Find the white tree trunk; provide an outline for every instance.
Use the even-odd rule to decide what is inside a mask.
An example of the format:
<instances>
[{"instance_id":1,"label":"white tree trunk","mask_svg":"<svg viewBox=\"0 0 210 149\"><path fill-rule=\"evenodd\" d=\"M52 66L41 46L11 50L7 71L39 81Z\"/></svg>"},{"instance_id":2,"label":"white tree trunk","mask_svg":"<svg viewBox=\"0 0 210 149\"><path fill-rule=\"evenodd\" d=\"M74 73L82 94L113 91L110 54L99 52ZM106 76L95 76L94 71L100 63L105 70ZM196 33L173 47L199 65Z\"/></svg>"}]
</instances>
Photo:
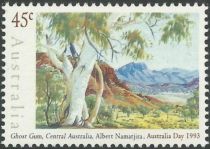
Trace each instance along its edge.
<instances>
[{"instance_id":1,"label":"white tree trunk","mask_svg":"<svg viewBox=\"0 0 210 149\"><path fill-rule=\"evenodd\" d=\"M85 120L89 117L88 112L87 106L85 100L85 94L88 84L90 76L97 58L96 56L96 52L91 48L85 48L81 53L77 67L74 69L71 75L70 80L71 88L69 91L69 97L67 97L69 102L70 107L69 108L69 112L68 116L65 120L63 124L64 125L82 125L84 121Z\"/></svg>"},{"instance_id":2,"label":"white tree trunk","mask_svg":"<svg viewBox=\"0 0 210 149\"><path fill-rule=\"evenodd\" d=\"M99 80L99 89L96 94L96 100L95 105L91 112L90 116L87 120L87 123L90 123L86 125L90 125L90 128L93 122L94 122L96 118L100 107L102 95L103 94L104 86L103 74L102 71L97 63L96 62L95 67L98 72Z\"/></svg>"},{"instance_id":3,"label":"white tree trunk","mask_svg":"<svg viewBox=\"0 0 210 149\"><path fill-rule=\"evenodd\" d=\"M64 76L67 88L67 98L64 102L63 107L61 111L61 117L62 125L83 125L85 121L89 118L88 109L85 100L85 94L91 74L95 63L97 58L96 48L90 40L86 31L86 36L89 43L91 47L85 47L83 51L81 53L78 62L77 67L73 70L72 64L69 61L66 55L64 54L61 55L61 61L60 61L52 48L48 47L46 47L48 50L48 55L51 60L56 67L64 72ZM99 108L100 102L100 100L97 100L96 106L97 104L98 106L94 109L95 113L97 113ZM67 118L65 118L65 111L69 105L69 109ZM95 120L96 115L93 115L90 120L91 122ZM98 99L102 97L98 97L103 93L99 93L97 96Z\"/></svg>"}]
</instances>

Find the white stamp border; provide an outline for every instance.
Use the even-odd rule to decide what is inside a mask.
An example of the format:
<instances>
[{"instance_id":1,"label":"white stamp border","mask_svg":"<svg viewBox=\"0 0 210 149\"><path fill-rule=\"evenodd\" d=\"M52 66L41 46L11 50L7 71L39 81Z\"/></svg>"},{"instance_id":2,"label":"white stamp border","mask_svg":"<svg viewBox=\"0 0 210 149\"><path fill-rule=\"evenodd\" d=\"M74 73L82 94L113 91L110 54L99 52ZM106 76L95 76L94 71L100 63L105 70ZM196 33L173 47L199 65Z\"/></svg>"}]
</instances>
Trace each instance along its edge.
<instances>
[{"instance_id":1,"label":"white stamp border","mask_svg":"<svg viewBox=\"0 0 210 149\"><path fill-rule=\"evenodd\" d=\"M2 107L5 107L5 111L2 112L6 117L2 120L6 123L2 128L6 131L2 136L6 139L2 142L7 146L10 144L15 145L19 144L23 147L27 143L30 147L34 144L38 145L43 144L46 146L50 144L54 147L57 143L62 146L66 143L69 147L74 143L77 147L82 143L85 147L89 144L93 146L97 144L101 146L105 144L109 147L113 144L118 146L120 144L124 146L124 147L128 144L133 146L137 143L140 147L144 144L147 146L153 145L156 147L161 144L163 146L168 145L172 146L176 144L179 147L184 144L184 145L188 146L192 144L197 146L198 145L205 146L208 142L204 139L209 136L205 131L209 128L204 124L209 120L204 117L209 113L205 110L208 106L205 102L207 98L204 94L209 91L205 87L208 83L204 80L208 75L204 72L208 68L204 65L207 61L204 56L208 53L204 50L207 46L205 43L206 38L205 34L208 30L204 27L208 24L204 19L208 16L204 13L208 6L203 5L199 6L196 4L193 6L188 5L184 6L180 5L176 6L175 5L165 6L167 5L159 6L158 5L152 6L145 6L141 5L137 6L133 5L129 6L125 5L121 6L111 6L110 4L106 6L94 6L96 5L88 6L89 5L79 6L80 5L72 6L71 5L65 6L64 5L56 6L55 4L51 6L47 5L41 6L39 5L35 6L31 5L27 6L23 5L19 6L16 5L10 6L7 4L2 8L6 11L4 15L5 19L3 23L6 28L2 30L7 34L2 38L6 41L4 45L5 49L3 53L5 56L4 63L5 61L5 66L3 67L5 71L4 76L6 80L2 83L5 85L5 89L2 90L5 94L4 98L5 102ZM141 133L167 133L178 132L182 133L191 132L200 132L202 140L185 140L183 141L175 140L174 139L172 143L171 140L147 140L147 139L138 141L120 140L53 140L45 140L41 141L31 140L11 140L9 137L9 130L10 130L8 122L9 122L8 114L10 114L7 108L12 105L5 99L9 99L9 92L10 88L7 86L11 84L9 77L10 73L6 70L9 70L10 60L9 58L10 52L9 50L11 41L11 33L17 33L14 31L11 32L11 27L8 21L10 21L14 13L18 11L24 12L25 11L31 11L35 13L44 12L111 12L151 12L155 12L174 12L183 13L183 12L190 13L199 13L200 17L199 24L200 28L199 37L200 44L199 45L199 54L199 100L199 129L166 129L162 130L158 129L68 129L68 131L74 134L86 132L91 133L96 133L99 131L110 134L114 131L126 134L134 134L138 131ZM36 51L35 42L28 38L28 42L32 43L33 48L31 48L32 53L27 54L31 58L23 57L36 66L33 60L33 50ZM20 132L25 131L29 131L38 133L42 133L43 130L39 130L32 126L28 126L30 128L24 127L24 130L19 130ZM62 133L67 130L67 129L60 129L58 130L48 129L44 131L51 132L56 134L57 132ZM32 94L29 98L34 96L35 86L36 85L28 86L25 82L26 87L33 89L27 93ZM35 116L31 116L30 112L25 115L30 122L34 120ZM34 73L36 68L26 69L32 73L25 74L25 77ZM33 32L33 31L34 24L32 24L28 30ZM28 106L35 103L31 103L27 102ZM18 34L24 31L22 29L20 32L17 31ZM22 81L31 81L26 79L25 79ZM34 32L30 37L35 35ZM26 111L31 109L29 107ZM21 70L23 74L24 70ZM31 127L33 128L31 131Z\"/></svg>"}]
</instances>

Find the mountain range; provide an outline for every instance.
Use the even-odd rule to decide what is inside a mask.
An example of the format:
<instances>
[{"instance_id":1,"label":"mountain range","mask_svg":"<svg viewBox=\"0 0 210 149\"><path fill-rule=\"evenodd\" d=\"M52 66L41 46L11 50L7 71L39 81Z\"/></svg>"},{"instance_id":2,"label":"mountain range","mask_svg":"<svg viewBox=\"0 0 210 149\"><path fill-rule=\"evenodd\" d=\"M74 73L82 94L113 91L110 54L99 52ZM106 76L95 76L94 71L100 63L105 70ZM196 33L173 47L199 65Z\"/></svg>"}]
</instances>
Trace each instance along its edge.
<instances>
[{"instance_id":1,"label":"mountain range","mask_svg":"<svg viewBox=\"0 0 210 149\"><path fill-rule=\"evenodd\" d=\"M188 70L177 68L167 68L160 70L153 70L149 69L145 63L136 63L132 62L125 65L116 70L116 74L119 79L120 80L128 85L128 87L134 91L142 93L149 93L170 92L190 92L197 88L198 88L199 80L199 74L197 70L190 71Z\"/></svg>"},{"instance_id":2,"label":"mountain range","mask_svg":"<svg viewBox=\"0 0 210 149\"><path fill-rule=\"evenodd\" d=\"M158 106L160 106L165 103L155 97L149 96L144 96L141 94L136 94L131 91L130 90L127 85L119 80L115 72L114 68L113 68L109 65L103 62L99 62L99 66L102 71L104 78L104 88L102 96L103 98L103 102L108 103L106 104L113 105L123 107L142 105L146 107L154 109L154 108L158 108ZM87 89L85 95L87 96L94 95L98 92L99 86L99 81L97 73L96 74L97 70L94 68L92 72L89 80ZM56 68L48 57L46 53L37 53L36 56L36 69L38 70L47 65L50 66L54 67L55 69L59 69L57 68ZM69 60L72 64L74 62L73 61L70 57Z\"/></svg>"}]
</instances>

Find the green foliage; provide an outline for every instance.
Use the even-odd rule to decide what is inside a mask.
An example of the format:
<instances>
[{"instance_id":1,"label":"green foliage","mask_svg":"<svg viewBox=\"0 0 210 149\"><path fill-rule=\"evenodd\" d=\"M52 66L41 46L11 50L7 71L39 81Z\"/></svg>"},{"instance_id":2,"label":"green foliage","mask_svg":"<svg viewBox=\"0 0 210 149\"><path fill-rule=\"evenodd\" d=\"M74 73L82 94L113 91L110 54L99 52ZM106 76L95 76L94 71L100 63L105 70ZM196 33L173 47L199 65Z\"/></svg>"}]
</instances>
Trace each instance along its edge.
<instances>
[{"instance_id":1,"label":"green foliage","mask_svg":"<svg viewBox=\"0 0 210 149\"><path fill-rule=\"evenodd\" d=\"M123 52L127 55L135 59L142 59L149 58L149 55L144 52L145 47L147 47L147 43L143 37L142 36L140 31L139 30L136 30L132 31L128 31L124 33L123 32L123 37L122 37L123 39L128 41L127 45L123 48Z\"/></svg>"},{"instance_id":2,"label":"green foliage","mask_svg":"<svg viewBox=\"0 0 210 149\"><path fill-rule=\"evenodd\" d=\"M79 40L80 37L83 32L82 31L83 26L82 26L84 23L84 14L82 13L70 13L72 14L64 13L57 13L53 14L51 13L47 13L42 15L45 16L43 17L50 18L49 28L57 34L58 38L62 37L64 38L66 42L71 43L69 42L74 42L75 40Z\"/></svg>"},{"instance_id":3,"label":"green foliage","mask_svg":"<svg viewBox=\"0 0 210 149\"><path fill-rule=\"evenodd\" d=\"M113 121L112 122L113 118L113 112L116 108L117 107L106 105L103 101L100 106L100 107L97 117L96 123L102 125L104 127L115 127L115 125ZM95 105L96 97L95 95L89 95L85 97L87 105L87 106L89 110L89 114L90 113L92 109L93 109Z\"/></svg>"},{"instance_id":4,"label":"green foliage","mask_svg":"<svg viewBox=\"0 0 210 149\"><path fill-rule=\"evenodd\" d=\"M191 109L190 111L188 107L184 107L182 111L181 112L182 115L185 119L186 121L186 117L187 118L191 116Z\"/></svg>"},{"instance_id":5,"label":"green foliage","mask_svg":"<svg viewBox=\"0 0 210 149\"><path fill-rule=\"evenodd\" d=\"M43 104L44 105L37 105L36 110L36 124L39 125L46 125L45 112L44 114L45 110L45 107L47 107Z\"/></svg>"},{"instance_id":6,"label":"green foliage","mask_svg":"<svg viewBox=\"0 0 210 149\"><path fill-rule=\"evenodd\" d=\"M38 99L38 103L42 103L42 101L44 102L46 101L41 99L44 98L45 100L47 86L47 82L48 82L49 92L49 94L52 98L54 100L58 99L62 99L64 94L65 86L62 82L63 82L63 77L60 71L50 66L46 65L38 69L37 70L36 82L37 84L37 92L36 94Z\"/></svg>"},{"instance_id":7,"label":"green foliage","mask_svg":"<svg viewBox=\"0 0 210 149\"><path fill-rule=\"evenodd\" d=\"M143 117L150 112L150 109L144 106L141 105L137 107L138 112L142 114L143 116Z\"/></svg>"},{"instance_id":8,"label":"green foliage","mask_svg":"<svg viewBox=\"0 0 210 149\"><path fill-rule=\"evenodd\" d=\"M154 118L155 117L160 117L160 115L161 111L159 110L154 110L152 114Z\"/></svg>"},{"instance_id":9,"label":"green foliage","mask_svg":"<svg viewBox=\"0 0 210 149\"><path fill-rule=\"evenodd\" d=\"M121 109L123 113L126 113L128 117L129 117L132 112L132 109L129 107L122 107Z\"/></svg>"},{"instance_id":10,"label":"green foliage","mask_svg":"<svg viewBox=\"0 0 210 149\"><path fill-rule=\"evenodd\" d=\"M180 15L174 14L173 17L171 17L163 28L162 31L161 42L166 43L169 41L171 41L179 43L182 41L189 41L191 36L190 35L190 25L193 23L191 22L188 15Z\"/></svg>"},{"instance_id":11,"label":"green foliage","mask_svg":"<svg viewBox=\"0 0 210 149\"><path fill-rule=\"evenodd\" d=\"M193 94L193 97L192 97L188 99L187 98L187 103L186 107L189 111L189 115L188 116L192 119L198 117L199 113L199 93L197 89Z\"/></svg>"},{"instance_id":12,"label":"green foliage","mask_svg":"<svg viewBox=\"0 0 210 149\"><path fill-rule=\"evenodd\" d=\"M104 13L44 13L39 15L37 21L37 39L39 39L39 36L43 36L42 25L43 21L49 20L49 25L47 29L51 32L56 34L56 38L64 40L64 42L68 44L70 43L80 42L85 39L86 32L94 45L97 45L100 50L99 51L103 50L107 51L108 50L112 50L112 53L118 51L118 53L128 56L134 59L148 59L153 57L145 51L147 49L152 39L145 35L145 31L141 27L132 29L135 24L141 26L147 24L150 30L153 37L157 34L162 36L157 39L166 44L170 41L173 42L179 43L182 41L189 41L191 35L190 26L192 22L189 15L181 14L157 13L138 13L122 14L116 17L116 14ZM114 47L118 46L117 44L121 45L122 49L115 50ZM117 39L113 38L116 34L123 35ZM152 29L156 28L155 33Z\"/></svg>"},{"instance_id":13,"label":"green foliage","mask_svg":"<svg viewBox=\"0 0 210 149\"><path fill-rule=\"evenodd\" d=\"M109 43L107 39L110 35L110 30L107 23L108 23L108 19L110 15L109 13L86 13L85 22L85 27L89 33L92 40L95 44L99 45L100 48L105 50L109 48Z\"/></svg>"},{"instance_id":14,"label":"green foliage","mask_svg":"<svg viewBox=\"0 0 210 149\"><path fill-rule=\"evenodd\" d=\"M130 107L132 112L137 112L138 110L136 106L131 106L133 107Z\"/></svg>"},{"instance_id":15,"label":"green foliage","mask_svg":"<svg viewBox=\"0 0 210 149\"><path fill-rule=\"evenodd\" d=\"M199 94L197 89L193 94L193 97L192 97L188 99L187 100L187 104L190 108L198 110L199 106Z\"/></svg>"},{"instance_id":16,"label":"green foliage","mask_svg":"<svg viewBox=\"0 0 210 149\"><path fill-rule=\"evenodd\" d=\"M86 96L85 100L86 98L86 103L89 110L89 114L91 111L90 110L94 108L96 100L96 96L94 95L88 95L90 96Z\"/></svg>"},{"instance_id":17,"label":"green foliage","mask_svg":"<svg viewBox=\"0 0 210 149\"><path fill-rule=\"evenodd\" d=\"M42 116L46 115L44 114L47 112L49 120L55 122L57 119L59 104L63 98L65 94L64 92L65 90L63 82L63 77L59 70L55 69L54 68L50 66L44 65L45 66L41 66L41 68L37 69L36 75L36 87L37 85L36 91L37 101L36 99L37 105L37 110L36 108L37 118L37 123L40 123L47 122L47 118Z\"/></svg>"},{"instance_id":18,"label":"green foliage","mask_svg":"<svg viewBox=\"0 0 210 149\"><path fill-rule=\"evenodd\" d=\"M41 21L40 20L38 21L37 19L36 24L36 35L37 41L40 41L41 36L43 36L43 25ZM43 17L40 17L39 15L36 17L41 19Z\"/></svg>"},{"instance_id":19,"label":"green foliage","mask_svg":"<svg viewBox=\"0 0 210 149\"><path fill-rule=\"evenodd\" d=\"M199 94L197 89L193 94L193 97L192 97L188 99L187 98L187 102L186 105L181 108L180 111L181 115L185 118L185 120L188 118L192 119L190 120L197 118L198 118L199 112Z\"/></svg>"},{"instance_id":20,"label":"green foliage","mask_svg":"<svg viewBox=\"0 0 210 149\"><path fill-rule=\"evenodd\" d=\"M118 126L115 122L111 121L104 121L103 124L104 127L109 128L118 128Z\"/></svg>"},{"instance_id":21,"label":"green foliage","mask_svg":"<svg viewBox=\"0 0 210 149\"><path fill-rule=\"evenodd\" d=\"M149 21L152 21L154 19L159 20L163 19L167 19L169 17L168 14L160 13L150 13L149 16Z\"/></svg>"},{"instance_id":22,"label":"green foliage","mask_svg":"<svg viewBox=\"0 0 210 149\"><path fill-rule=\"evenodd\" d=\"M166 104L164 106L163 104L160 108L160 110L166 113L167 113L173 108L172 105Z\"/></svg>"},{"instance_id":23,"label":"green foliage","mask_svg":"<svg viewBox=\"0 0 210 149\"><path fill-rule=\"evenodd\" d=\"M112 120L113 117L112 112L112 107L108 105L104 104L106 103L101 103L100 110L99 108L98 116L97 116L100 120L104 121L105 120Z\"/></svg>"},{"instance_id":24,"label":"green foliage","mask_svg":"<svg viewBox=\"0 0 210 149\"><path fill-rule=\"evenodd\" d=\"M160 108L160 110L166 113L167 115L167 119L168 121L169 113L173 108L173 106L168 104L164 104L166 105L162 105Z\"/></svg>"},{"instance_id":25,"label":"green foliage","mask_svg":"<svg viewBox=\"0 0 210 149\"><path fill-rule=\"evenodd\" d=\"M54 14L50 13L46 13L42 15L45 18L50 19L49 27L52 31L56 33L57 37L58 38L62 38L64 39L66 43L72 43L77 42L82 39L84 35L85 29L87 29L89 35L92 41L94 42L104 49L107 49L109 44L108 43L107 37L109 36L109 30L107 26L107 20L110 14L106 13L56 13Z\"/></svg>"},{"instance_id":26,"label":"green foliage","mask_svg":"<svg viewBox=\"0 0 210 149\"><path fill-rule=\"evenodd\" d=\"M168 118L166 121L166 114L157 109L154 109L150 112L144 115L144 118L142 118L142 114L139 112L137 113L133 111L135 109L136 111L138 107L134 108L131 108L131 112L129 116L125 116L126 112L124 114L122 111L123 107L116 107L119 108L115 110L111 112L109 112L116 116L113 116L116 118L112 119L100 118L99 123L95 123L94 126L97 128L133 128L138 129L136 128L147 129L193 129L198 128L198 119L196 118L189 121L185 120L190 117L190 115L186 115L186 118L182 115L178 115L175 113L173 111L174 106L171 106L171 112L169 116L168 114ZM183 116L186 119L184 120L183 121Z\"/></svg>"}]
</instances>

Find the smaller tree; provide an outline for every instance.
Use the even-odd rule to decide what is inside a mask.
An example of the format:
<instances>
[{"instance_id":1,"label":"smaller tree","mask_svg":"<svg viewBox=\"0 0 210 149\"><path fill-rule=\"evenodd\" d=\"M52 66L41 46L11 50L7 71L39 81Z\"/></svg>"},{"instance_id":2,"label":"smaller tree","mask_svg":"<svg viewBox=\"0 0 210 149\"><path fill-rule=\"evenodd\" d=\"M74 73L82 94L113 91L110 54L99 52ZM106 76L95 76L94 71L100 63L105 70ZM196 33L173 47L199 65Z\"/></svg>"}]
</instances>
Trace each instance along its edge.
<instances>
[{"instance_id":1,"label":"smaller tree","mask_svg":"<svg viewBox=\"0 0 210 149\"><path fill-rule=\"evenodd\" d=\"M44 111L45 119L47 125L50 126L52 125L51 118L52 117L54 117L54 120L57 120L58 111L56 110L58 105L54 105L54 109L52 106L53 106L53 102L55 104L59 103L64 96L64 87L62 74L57 70L50 66L44 65L37 69L36 75L37 74L36 84L37 82L37 91L36 89L37 95L37 103L43 107L42 105L45 105L45 108L43 111ZM60 123L58 122L53 122L56 123Z\"/></svg>"},{"instance_id":2,"label":"smaller tree","mask_svg":"<svg viewBox=\"0 0 210 149\"><path fill-rule=\"evenodd\" d=\"M143 115L143 119L144 117L144 116L150 112L150 109L144 106L140 105L137 109L139 113Z\"/></svg>"},{"instance_id":3,"label":"smaller tree","mask_svg":"<svg viewBox=\"0 0 210 149\"><path fill-rule=\"evenodd\" d=\"M127 117L129 117L131 113L131 108L127 107L122 107L122 109L121 109L123 113L126 113L127 115Z\"/></svg>"},{"instance_id":4,"label":"smaller tree","mask_svg":"<svg viewBox=\"0 0 210 149\"><path fill-rule=\"evenodd\" d=\"M87 105L89 112L90 113L92 109L93 109L95 105L96 97L92 95L87 96L85 97Z\"/></svg>"},{"instance_id":5,"label":"smaller tree","mask_svg":"<svg viewBox=\"0 0 210 149\"><path fill-rule=\"evenodd\" d=\"M198 111L195 109L190 108L189 111L190 109L190 117L191 121L195 118L199 117L198 116Z\"/></svg>"},{"instance_id":6,"label":"smaller tree","mask_svg":"<svg viewBox=\"0 0 210 149\"><path fill-rule=\"evenodd\" d=\"M154 111L153 111L152 115L153 113L153 117L160 117L160 110L156 110Z\"/></svg>"},{"instance_id":7,"label":"smaller tree","mask_svg":"<svg viewBox=\"0 0 210 149\"><path fill-rule=\"evenodd\" d=\"M133 106L132 105L131 110L133 113L137 112L137 107L136 106Z\"/></svg>"},{"instance_id":8,"label":"smaller tree","mask_svg":"<svg viewBox=\"0 0 210 149\"><path fill-rule=\"evenodd\" d=\"M181 112L181 113L184 118L185 122L186 122L188 117L190 117L191 113L191 111L186 107L184 107Z\"/></svg>"},{"instance_id":9,"label":"smaller tree","mask_svg":"<svg viewBox=\"0 0 210 149\"><path fill-rule=\"evenodd\" d=\"M193 94L193 97L192 97L188 99L187 100L187 106L190 111L190 116L191 120L194 118L198 117L199 113L199 94L197 89Z\"/></svg>"},{"instance_id":10,"label":"smaller tree","mask_svg":"<svg viewBox=\"0 0 210 149\"><path fill-rule=\"evenodd\" d=\"M172 108L172 106L168 104L162 106L161 105L160 110L166 113L167 115L167 122L168 120L169 112Z\"/></svg>"},{"instance_id":11,"label":"smaller tree","mask_svg":"<svg viewBox=\"0 0 210 149\"><path fill-rule=\"evenodd\" d=\"M181 111L181 114L184 118L186 122L187 118L190 118L191 121L198 116L197 109L194 109L188 106L184 106Z\"/></svg>"},{"instance_id":12,"label":"smaller tree","mask_svg":"<svg viewBox=\"0 0 210 149\"><path fill-rule=\"evenodd\" d=\"M112 110L110 110L111 108L110 107L105 105L106 104L101 104L101 106L99 110L98 117L102 120L106 119L107 120L112 120L113 116L112 113L113 115Z\"/></svg>"}]
</instances>

